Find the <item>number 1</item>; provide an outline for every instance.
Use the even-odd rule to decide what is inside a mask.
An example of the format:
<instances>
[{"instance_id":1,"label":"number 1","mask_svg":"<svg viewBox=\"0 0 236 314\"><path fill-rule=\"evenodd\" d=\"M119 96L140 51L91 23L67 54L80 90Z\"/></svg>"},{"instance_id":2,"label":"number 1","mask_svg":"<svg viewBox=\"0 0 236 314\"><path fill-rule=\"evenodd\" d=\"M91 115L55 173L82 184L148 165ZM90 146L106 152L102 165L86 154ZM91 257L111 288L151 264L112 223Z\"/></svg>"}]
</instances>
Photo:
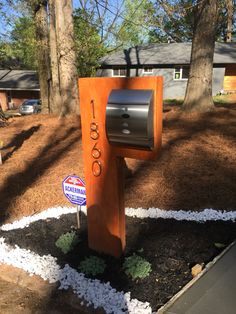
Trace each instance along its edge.
<instances>
[{"instance_id":1,"label":"number 1","mask_svg":"<svg viewBox=\"0 0 236 314\"><path fill-rule=\"evenodd\" d=\"M92 110L92 114L94 120L95 118L95 111L94 104L94 100L91 100Z\"/></svg>"}]
</instances>

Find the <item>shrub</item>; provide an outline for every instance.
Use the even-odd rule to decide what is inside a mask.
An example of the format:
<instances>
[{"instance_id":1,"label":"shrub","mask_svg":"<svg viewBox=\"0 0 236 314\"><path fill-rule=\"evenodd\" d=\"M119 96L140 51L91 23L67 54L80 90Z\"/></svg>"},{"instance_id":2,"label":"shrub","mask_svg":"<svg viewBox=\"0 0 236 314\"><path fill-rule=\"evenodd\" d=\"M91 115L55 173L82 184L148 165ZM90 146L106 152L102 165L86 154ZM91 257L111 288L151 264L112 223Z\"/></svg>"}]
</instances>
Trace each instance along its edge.
<instances>
[{"instance_id":1,"label":"shrub","mask_svg":"<svg viewBox=\"0 0 236 314\"><path fill-rule=\"evenodd\" d=\"M56 246L61 249L61 251L65 254L66 254L71 251L74 247L79 241L79 239L75 231L71 231L61 235L55 243Z\"/></svg>"},{"instance_id":2,"label":"shrub","mask_svg":"<svg viewBox=\"0 0 236 314\"><path fill-rule=\"evenodd\" d=\"M86 275L90 275L95 276L98 274L102 274L104 271L106 267L106 264L104 260L103 259L96 256L89 256L91 257L87 257L84 261L83 260L80 264L78 268L82 272Z\"/></svg>"},{"instance_id":3,"label":"shrub","mask_svg":"<svg viewBox=\"0 0 236 314\"><path fill-rule=\"evenodd\" d=\"M151 271L151 264L146 260L140 256L139 256L134 253L132 256L125 258L125 262L123 264L123 268L126 274L126 275L131 276L131 277L133 280L139 278L143 278L148 277Z\"/></svg>"}]
</instances>

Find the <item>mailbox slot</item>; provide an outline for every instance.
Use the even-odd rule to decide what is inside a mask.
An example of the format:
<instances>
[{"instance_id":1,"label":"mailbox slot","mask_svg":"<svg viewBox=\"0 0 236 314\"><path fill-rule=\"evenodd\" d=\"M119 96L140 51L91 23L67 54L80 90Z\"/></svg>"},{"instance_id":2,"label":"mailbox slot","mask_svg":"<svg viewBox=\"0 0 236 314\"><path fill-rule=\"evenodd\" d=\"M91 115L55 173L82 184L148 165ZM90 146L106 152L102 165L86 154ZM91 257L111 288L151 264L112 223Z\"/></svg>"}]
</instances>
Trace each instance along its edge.
<instances>
[{"instance_id":1,"label":"mailbox slot","mask_svg":"<svg viewBox=\"0 0 236 314\"><path fill-rule=\"evenodd\" d=\"M112 90L109 96L106 111L106 129L108 140L112 144L123 146L132 146L151 150L154 145L153 118L153 90L130 90L125 89L121 90Z\"/></svg>"}]
</instances>

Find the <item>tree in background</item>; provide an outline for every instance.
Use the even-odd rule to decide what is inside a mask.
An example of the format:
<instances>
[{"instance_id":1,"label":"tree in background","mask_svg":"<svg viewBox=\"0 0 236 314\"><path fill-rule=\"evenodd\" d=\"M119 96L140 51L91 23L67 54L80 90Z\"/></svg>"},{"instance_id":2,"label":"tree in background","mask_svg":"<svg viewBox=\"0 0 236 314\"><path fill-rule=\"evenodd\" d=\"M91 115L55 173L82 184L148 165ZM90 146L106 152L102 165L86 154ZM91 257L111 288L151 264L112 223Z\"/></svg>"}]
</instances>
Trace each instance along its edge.
<instances>
[{"instance_id":1,"label":"tree in background","mask_svg":"<svg viewBox=\"0 0 236 314\"><path fill-rule=\"evenodd\" d=\"M116 36L116 46L120 48L121 47L128 48L139 45L146 44L149 42L150 27L154 13L154 7L152 2L148 0L142 0L144 1L136 0L126 0L124 3L124 12L121 17L122 21L120 25L117 25Z\"/></svg>"},{"instance_id":2,"label":"tree in background","mask_svg":"<svg viewBox=\"0 0 236 314\"><path fill-rule=\"evenodd\" d=\"M64 0L58 1L54 0L50 0L48 6L48 0L27 0L27 4L31 8L35 22L35 29L37 45L37 56L41 98L42 100L42 111L56 114L62 116L78 111L78 90L75 49L74 40L74 33L72 11L72 2Z\"/></svg>"},{"instance_id":3,"label":"tree in background","mask_svg":"<svg viewBox=\"0 0 236 314\"><path fill-rule=\"evenodd\" d=\"M19 17L16 21L13 29L10 36L11 44L11 53L12 57L21 60L24 65L25 69L33 69L33 70L37 68L37 60L35 57L37 49L36 49L35 26L33 19L29 17Z\"/></svg>"},{"instance_id":4,"label":"tree in background","mask_svg":"<svg viewBox=\"0 0 236 314\"><path fill-rule=\"evenodd\" d=\"M188 82L183 107L185 110L209 111L214 107L212 96L212 84L213 64L213 60L218 13L218 0L198 0L195 10L194 32L193 36L190 69Z\"/></svg>"},{"instance_id":5,"label":"tree in background","mask_svg":"<svg viewBox=\"0 0 236 314\"><path fill-rule=\"evenodd\" d=\"M194 9L196 1L188 0L155 0L155 11L153 17L153 29L150 33L150 41L155 42L185 42L192 41L194 28ZM233 16L234 16L236 10L235 3L234 5L235 0L218 0L219 10L219 15L217 23L216 36L217 41L231 41L227 39L227 33L233 34L236 27Z\"/></svg>"},{"instance_id":6,"label":"tree in background","mask_svg":"<svg viewBox=\"0 0 236 314\"><path fill-rule=\"evenodd\" d=\"M2 68L27 69L33 70L37 69L37 58L35 58L36 53L37 49L36 48L35 25L33 20L29 15L24 17L19 17L14 20L13 27L8 39L0 41L0 63Z\"/></svg>"},{"instance_id":7,"label":"tree in background","mask_svg":"<svg viewBox=\"0 0 236 314\"><path fill-rule=\"evenodd\" d=\"M59 78L60 88L60 94L62 102L61 108L56 107L59 114L64 116L69 113L79 113L79 107L78 84L78 78L76 66L76 54L74 33L73 16L73 12L72 1L64 0L59 0L61 1L54 0L55 18L56 42L57 47L58 67ZM55 44L50 41L50 45ZM51 30L49 28L49 33ZM50 14L53 12L49 12Z\"/></svg>"},{"instance_id":8,"label":"tree in background","mask_svg":"<svg viewBox=\"0 0 236 314\"><path fill-rule=\"evenodd\" d=\"M78 94L76 60L73 28L72 1L60 0L62 1L51 0L51 10L53 7L54 12L49 12L48 0L33 0L17 1L13 2L9 0L5 0L6 4L16 6L17 2L21 6L24 4L25 13L28 17L21 17L16 21L12 31L10 40L6 43L0 44L0 51L5 52L3 51L10 47L8 59L13 59L16 54L23 68L29 68L31 63L31 69L36 67L39 74L40 91L41 95L43 111L54 113L60 115L64 115L75 112L78 108ZM51 65L51 45L56 47L56 51L57 67ZM56 34L54 41L50 40L50 33L52 24L50 20L51 15L55 17L54 25ZM53 80L58 74L59 90L56 90L51 87L55 85Z\"/></svg>"},{"instance_id":9,"label":"tree in background","mask_svg":"<svg viewBox=\"0 0 236 314\"><path fill-rule=\"evenodd\" d=\"M87 0L79 1L80 7L75 13L72 20L72 8L71 1L41 0L29 0L19 1L3 0L5 6L9 4L18 10L15 18L8 17L0 4L0 15L11 24L12 29L10 39L0 42L0 61L3 66L9 66L17 68L37 68L39 73L43 107L45 111L64 115L78 108L77 100L77 73L81 76L90 76L95 74L99 59L104 53L142 44L152 41L159 42L176 41L174 42L191 41L194 31L192 65L198 59L200 54L205 73L205 83L211 84L209 65L212 49L211 42L204 38L212 39L210 34L212 30L218 40L226 39L230 42L235 26L233 16L235 12L235 5L232 9L233 0L225 0L217 1L220 5L218 24L216 30L211 27L213 19L216 27L215 17L207 16L208 20L204 27L201 26L202 20L206 19L202 4L207 5L207 0L197 1L198 14L194 8L193 1L187 0L132 0L115 1ZM191 66L190 79L197 76L200 83L198 67ZM203 30L206 25L204 36L198 35L198 28ZM205 39L206 49L201 48ZM185 109L192 107L185 102ZM196 58L196 50L195 46L200 51ZM195 93L191 103L196 96L196 89L192 87ZM24 17L20 16L20 12L24 12ZM215 2L213 0L209 0L209 4ZM202 90L206 93L206 85ZM189 97L185 99L190 104ZM73 34L73 21L75 31Z\"/></svg>"},{"instance_id":10,"label":"tree in background","mask_svg":"<svg viewBox=\"0 0 236 314\"><path fill-rule=\"evenodd\" d=\"M23 66L20 59L18 57L16 58L13 56L12 51L12 46L10 43L6 42L0 42L0 68L9 69L7 68L12 68L17 69L22 67Z\"/></svg>"},{"instance_id":11,"label":"tree in background","mask_svg":"<svg viewBox=\"0 0 236 314\"><path fill-rule=\"evenodd\" d=\"M233 26L234 14L236 9L235 8L235 4L233 0L225 0L227 14L226 15L227 19L227 23L226 30L227 28L225 39L226 42L231 42L232 40L233 30Z\"/></svg>"},{"instance_id":12,"label":"tree in background","mask_svg":"<svg viewBox=\"0 0 236 314\"><path fill-rule=\"evenodd\" d=\"M46 113L50 112L51 108L50 97L50 76L51 78L50 67L49 45L48 36L48 27L47 4L47 0L38 0L40 1L31 0L29 2L33 15L35 23L35 31L36 45L35 45L37 53L35 54L37 62L37 68L38 72L40 89L40 93L42 105L42 112Z\"/></svg>"},{"instance_id":13,"label":"tree in background","mask_svg":"<svg viewBox=\"0 0 236 314\"><path fill-rule=\"evenodd\" d=\"M77 69L79 77L85 77L94 76L99 66L99 59L107 53L107 49L99 34L98 27L96 26L92 12L87 12L82 9L77 9L74 13L75 42L76 50Z\"/></svg>"},{"instance_id":14,"label":"tree in background","mask_svg":"<svg viewBox=\"0 0 236 314\"><path fill-rule=\"evenodd\" d=\"M180 0L176 1L164 0L156 0L155 5L155 12L153 16L153 21L154 29L150 33L150 40L154 42L170 42L168 41L177 42L184 42L188 41L192 39L193 31L193 11L192 0Z\"/></svg>"}]
</instances>

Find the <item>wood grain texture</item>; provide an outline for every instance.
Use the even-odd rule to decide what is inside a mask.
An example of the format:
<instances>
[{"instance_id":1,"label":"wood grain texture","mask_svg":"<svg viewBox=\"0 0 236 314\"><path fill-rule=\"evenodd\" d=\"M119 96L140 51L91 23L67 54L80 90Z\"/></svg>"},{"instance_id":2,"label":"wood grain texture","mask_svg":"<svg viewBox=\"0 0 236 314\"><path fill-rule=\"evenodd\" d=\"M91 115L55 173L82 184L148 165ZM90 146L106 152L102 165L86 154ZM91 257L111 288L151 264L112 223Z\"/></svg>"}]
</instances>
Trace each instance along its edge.
<instances>
[{"instance_id":1,"label":"wood grain texture","mask_svg":"<svg viewBox=\"0 0 236 314\"><path fill-rule=\"evenodd\" d=\"M152 159L156 157L161 147L162 119L162 77L143 77L141 78L85 78L79 80L80 102L80 106L82 126L82 138L86 187L88 230L89 247L97 251L105 253L118 257L122 254L125 248L125 226L124 197L123 158L127 157L141 159ZM106 107L109 95L112 89L150 89L154 90L154 148L152 151L148 150L139 150L134 148L113 146L109 144L106 134L105 124L106 118Z\"/></svg>"},{"instance_id":2,"label":"wood grain texture","mask_svg":"<svg viewBox=\"0 0 236 314\"><path fill-rule=\"evenodd\" d=\"M225 70L224 83L224 90L229 91L235 91L236 89L236 65L228 65Z\"/></svg>"}]
</instances>

